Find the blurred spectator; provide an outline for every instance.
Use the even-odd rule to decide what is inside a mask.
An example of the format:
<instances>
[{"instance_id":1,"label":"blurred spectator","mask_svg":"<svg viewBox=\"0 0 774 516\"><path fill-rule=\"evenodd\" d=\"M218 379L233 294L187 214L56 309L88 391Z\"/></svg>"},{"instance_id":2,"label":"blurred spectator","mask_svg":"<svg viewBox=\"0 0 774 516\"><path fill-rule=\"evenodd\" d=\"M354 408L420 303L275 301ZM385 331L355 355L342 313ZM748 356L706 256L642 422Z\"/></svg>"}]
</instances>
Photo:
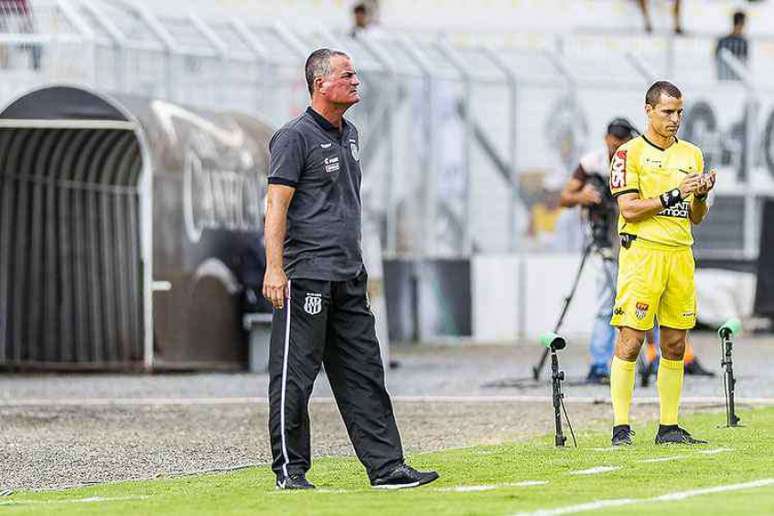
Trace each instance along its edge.
<instances>
[{"instance_id":1,"label":"blurred spectator","mask_svg":"<svg viewBox=\"0 0 774 516\"><path fill-rule=\"evenodd\" d=\"M0 33L14 33L31 34L35 32L34 21L28 0L0 0ZM29 49L32 57L32 66L34 70L40 70L41 48L39 44L24 43L21 48ZM8 64L8 48L4 45L0 47L0 67L7 68Z\"/></svg>"},{"instance_id":2,"label":"blurred spectator","mask_svg":"<svg viewBox=\"0 0 774 516\"><path fill-rule=\"evenodd\" d=\"M349 34L353 39L367 34L372 34L377 27L377 13L378 3L372 0L358 3L352 8L353 20L354 25Z\"/></svg>"},{"instance_id":3,"label":"blurred spectator","mask_svg":"<svg viewBox=\"0 0 774 516\"><path fill-rule=\"evenodd\" d=\"M732 81L741 79L737 75L720 56L721 49L726 49L745 65L747 64L748 54L748 42L743 33L745 28L746 16L744 12L738 11L733 14L733 28L730 34L719 39L716 46L715 57L717 76L718 80L727 81Z\"/></svg>"},{"instance_id":4,"label":"blurred spectator","mask_svg":"<svg viewBox=\"0 0 774 516\"><path fill-rule=\"evenodd\" d=\"M681 5L681 0L672 0L673 29L675 34L682 34L683 32L680 19ZM649 9L649 4L648 0L637 0L643 17L645 31L651 33L653 29Z\"/></svg>"},{"instance_id":5,"label":"blurred spectator","mask_svg":"<svg viewBox=\"0 0 774 516\"><path fill-rule=\"evenodd\" d=\"M350 33L350 37L356 38L368 30L370 20L369 19L369 15L367 7L364 3L356 4L352 10L354 25Z\"/></svg>"}]
</instances>

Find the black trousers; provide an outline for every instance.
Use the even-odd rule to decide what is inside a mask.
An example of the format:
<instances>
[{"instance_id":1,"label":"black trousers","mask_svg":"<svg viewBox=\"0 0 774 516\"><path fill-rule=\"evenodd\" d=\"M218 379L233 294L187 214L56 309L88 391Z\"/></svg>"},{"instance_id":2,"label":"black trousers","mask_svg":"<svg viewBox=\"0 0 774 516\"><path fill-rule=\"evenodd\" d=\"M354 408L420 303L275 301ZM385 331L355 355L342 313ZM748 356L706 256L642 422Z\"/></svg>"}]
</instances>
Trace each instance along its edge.
<instances>
[{"instance_id":1,"label":"black trousers","mask_svg":"<svg viewBox=\"0 0 774 516\"><path fill-rule=\"evenodd\" d=\"M342 282L301 279L290 280L290 297L282 310L275 310L273 317L269 367L270 378L269 391L270 408L269 425L273 458L272 468L279 478L308 471L311 461L308 403L316 377L323 363L339 409L356 453L371 480L384 474L403 461L402 447L390 399L385 387L384 371L375 330L375 320L369 308L366 292L367 275L363 272L358 278Z\"/></svg>"}]
</instances>

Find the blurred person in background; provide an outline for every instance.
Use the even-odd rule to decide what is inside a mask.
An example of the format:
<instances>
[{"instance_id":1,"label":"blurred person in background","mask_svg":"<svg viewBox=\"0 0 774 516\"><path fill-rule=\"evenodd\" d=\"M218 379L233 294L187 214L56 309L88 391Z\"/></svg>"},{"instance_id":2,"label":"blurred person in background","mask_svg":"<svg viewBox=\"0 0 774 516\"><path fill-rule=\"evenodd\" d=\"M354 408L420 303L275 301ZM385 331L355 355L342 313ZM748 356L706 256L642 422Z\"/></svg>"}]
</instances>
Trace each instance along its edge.
<instances>
[{"instance_id":1,"label":"blurred person in background","mask_svg":"<svg viewBox=\"0 0 774 516\"><path fill-rule=\"evenodd\" d=\"M671 8L673 20L673 29L675 34L682 34L683 31L680 19L681 17L681 0L671 0L672 6ZM649 0L638 0L638 4L640 8L643 18L645 31L651 33L653 30L650 14L649 5Z\"/></svg>"},{"instance_id":2,"label":"blurred person in background","mask_svg":"<svg viewBox=\"0 0 774 516\"><path fill-rule=\"evenodd\" d=\"M384 369L367 292L367 277L361 249L360 140L356 127L342 115L360 100L358 75L348 54L325 48L314 51L305 62L305 78L312 101L306 111L280 128L271 139L265 231L266 267L262 293L274 306L269 364L270 436L276 484L279 489L314 489L305 476L311 465L310 434L308 404L316 378L323 364L353 447L374 488L395 489L416 487L438 479L436 472L420 472L406 464L390 397L385 386Z\"/></svg>"},{"instance_id":3,"label":"blurred person in background","mask_svg":"<svg viewBox=\"0 0 774 516\"><path fill-rule=\"evenodd\" d=\"M587 377L589 383L609 383L610 367L616 336L615 328L610 324L615 296L615 278L617 274L617 266L614 256L616 238L615 231L616 210L613 202L603 203L609 178L610 162L617 148L639 134L639 133L626 118L616 118L608 124L603 146L582 156L577 166L561 192L560 203L562 207L571 207L580 206L586 209L595 208L602 210L609 209L605 222L605 237L598 247L600 252L610 256L602 260L597 275L597 310L590 341L591 364Z\"/></svg>"},{"instance_id":4,"label":"blurred person in background","mask_svg":"<svg viewBox=\"0 0 774 516\"><path fill-rule=\"evenodd\" d=\"M23 34L31 34L35 32L34 20L28 0L0 0L0 33L12 33L17 32ZM39 44L31 43L26 43L20 46L29 50L32 60L32 68L39 71L42 51ZM7 68L8 64L8 49L4 44L0 48L0 67Z\"/></svg>"},{"instance_id":5,"label":"blurred person in background","mask_svg":"<svg viewBox=\"0 0 774 516\"><path fill-rule=\"evenodd\" d=\"M733 14L732 19L733 27L731 33L717 41L715 52L715 59L717 78L722 81L732 81L739 80L738 76L726 63L720 56L721 51L724 49L728 50L733 56L743 64L746 65L748 60L748 41L744 34L746 19L745 12L738 11Z\"/></svg>"},{"instance_id":6,"label":"blurred person in background","mask_svg":"<svg viewBox=\"0 0 774 516\"><path fill-rule=\"evenodd\" d=\"M363 36L368 34L372 34L377 28L376 21L376 9L377 7L375 2L362 2L357 4L352 8L353 22L353 26L349 33L350 37L355 38Z\"/></svg>"}]
</instances>

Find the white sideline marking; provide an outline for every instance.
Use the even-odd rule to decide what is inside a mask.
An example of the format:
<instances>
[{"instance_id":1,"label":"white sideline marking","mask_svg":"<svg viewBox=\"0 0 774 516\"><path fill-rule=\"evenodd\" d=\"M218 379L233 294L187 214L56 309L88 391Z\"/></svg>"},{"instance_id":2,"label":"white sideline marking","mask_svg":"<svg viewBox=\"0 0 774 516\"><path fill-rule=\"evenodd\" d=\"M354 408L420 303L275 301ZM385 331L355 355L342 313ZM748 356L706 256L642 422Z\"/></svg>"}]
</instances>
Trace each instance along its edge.
<instances>
[{"instance_id":1,"label":"white sideline marking","mask_svg":"<svg viewBox=\"0 0 774 516\"><path fill-rule=\"evenodd\" d=\"M0 501L0 506L17 505L37 505L60 504L95 503L114 502L118 501L141 500L151 498L148 496L136 496L114 497L98 497L92 497L77 499L53 500L14 500Z\"/></svg>"},{"instance_id":2,"label":"white sideline marking","mask_svg":"<svg viewBox=\"0 0 774 516\"><path fill-rule=\"evenodd\" d=\"M619 499L601 500L551 509L542 509L530 512L519 512L514 516L550 516L575 513L620 506L638 504L677 501L708 494L759 488L774 484L774 478L768 478L745 483L725 485L671 493L650 498L630 499Z\"/></svg>"},{"instance_id":3,"label":"white sideline marking","mask_svg":"<svg viewBox=\"0 0 774 516\"><path fill-rule=\"evenodd\" d=\"M0 407L31 406L140 406L145 405L162 406L177 405L182 406L211 405L268 404L268 399L264 397L244 397L164 398L65 398L0 399ZM511 396L392 396L393 401L404 402L497 403L507 402L520 403L551 403L551 397L532 395L515 395ZM681 400L682 405L724 404L726 400L722 397L686 397ZM572 404L599 404L610 405L609 399L594 397L567 397L564 402ZM736 398L737 404L754 405L774 405L774 398ZM658 397L643 397L633 399L633 404L658 404ZM312 397L309 402L326 404L336 402L331 396Z\"/></svg>"},{"instance_id":4,"label":"white sideline marking","mask_svg":"<svg viewBox=\"0 0 774 516\"><path fill-rule=\"evenodd\" d=\"M613 451L617 451L625 449L625 447L623 446L609 446L611 447L601 448L591 448L589 449L593 451L604 452Z\"/></svg>"},{"instance_id":5,"label":"white sideline marking","mask_svg":"<svg viewBox=\"0 0 774 516\"><path fill-rule=\"evenodd\" d=\"M621 469L621 466L599 466L586 469L567 472L572 475L591 475L604 473L614 471Z\"/></svg>"},{"instance_id":6,"label":"white sideline marking","mask_svg":"<svg viewBox=\"0 0 774 516\"><path fill-rule=\"evenodd\" d=\"M716 449L704 450L696 452L698 453L706 455L713 455L726 452L730 452L734 450L730 448L718 448Z\"/></svg>"},{"instance_id":7,"label":"white sideline marking","mask_svg":"<svg viewBox=\"0 0 774 516\"><path fill-rule=\"evenodd\" d=\"M539 480L541 481L524 481L513 483L508 483L488 485L468 485L440 488L434 489L434 491L441 492L473 492L488 491L502 488L513 487L527 487L545 485L549 483L549 481Z\"/></svg>"},{"instance_id":8,"label":"white sideline marking","mask_svg":"<svg viewBox=\"0 0 774 516\"><path fill-rule=\"evenodd\" d=\"M603 500L581 504L553 509L543 509L532 512L520 512L515 514L515 516L549 516L588 511L611 507L615 507L637 503L637 499L612 499L610 500Z\"/></svg>"},{"instance_id":9,"label":"white sideline marking","mask_svg":"<svg viewBox=\"0 0 774 516\"><path fill-rule=\"evenodd\" d=\"M683 455L677 455L673 456L654 458L646 459L639 461L642 463L655 463L672 461L677 460L681 460L687 457Z\"/></svg>"},{"instance_id":10,"label":"white sideline marking","mask_svg":"<svg viewBox=\"0 0 774 516\"><path fill-rule=\"evenodd\" d=\"M460 486L444 488L440 488L435 491L441 492L476 492L494 490L499 487L496 485L471 485L467 486Z\"/></svg>"}]
</instances>

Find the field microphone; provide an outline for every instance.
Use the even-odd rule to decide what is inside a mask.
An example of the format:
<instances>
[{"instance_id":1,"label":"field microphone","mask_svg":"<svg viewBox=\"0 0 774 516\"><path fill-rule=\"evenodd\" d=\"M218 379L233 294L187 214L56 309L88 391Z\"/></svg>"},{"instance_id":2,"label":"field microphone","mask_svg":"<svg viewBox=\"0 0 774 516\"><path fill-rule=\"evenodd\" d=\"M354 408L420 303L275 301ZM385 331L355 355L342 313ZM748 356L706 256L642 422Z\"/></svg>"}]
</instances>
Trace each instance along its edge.
<instances>
[{"instance_id":1,"label":"field microphone","mask_svg":"<svg viewBox=\"0 0 774 516\"><path fill-rule=\"evenodd\" d=\"M726 321L720 326L718 330L718 334L721 339L726 339L732 336L738 335L741 331L741 321L737 318L731 318Z\"/></svg>"},{"instance_id":2,"label":"field microphone","mask_svg":"<svg viewBox=\"0 0 774 516\"><path fill-rule=\"evenodd\" d=\"M566 340L562 337L555 333L550 332L541 335L539 340L542 345L550 350L563 350L566 346Z\"/></svg>"},{"instance_id":3,"label":"field microphone","mask_svg":"<svg viewBox=\"0 0 774 516\"><path fill-rule=\"evenodd\" d=\"M559 369L559 364L557 351L566 348L566 340L562 337L555 333L550 332L540 335L539 340L540 344L546 348L546 352L550 353L551 358L552 402L553 402L555 426L555 445L558 447L564 447L567 439L563 433L561 416L563 411L575 445L577 448L577 442L563 401L562 382L565 378L565 373Z\"/></svg>"},{"instance_id":4,"label":"field microphone","mask_svg":"<svg viewBox=\"0 0 774 516\"><path fill-rule=\"evenodd\" d=\"M727 427L739 427L740 418L735 414L735 390L736 380L734 376L732 356L733 344L731 337L739 335L742 329L740 320L737 318L731 318L720 326L717 333L721 340L721 366L723 369L723 383L726 407Z\"/></svg>"}]
</instances>

